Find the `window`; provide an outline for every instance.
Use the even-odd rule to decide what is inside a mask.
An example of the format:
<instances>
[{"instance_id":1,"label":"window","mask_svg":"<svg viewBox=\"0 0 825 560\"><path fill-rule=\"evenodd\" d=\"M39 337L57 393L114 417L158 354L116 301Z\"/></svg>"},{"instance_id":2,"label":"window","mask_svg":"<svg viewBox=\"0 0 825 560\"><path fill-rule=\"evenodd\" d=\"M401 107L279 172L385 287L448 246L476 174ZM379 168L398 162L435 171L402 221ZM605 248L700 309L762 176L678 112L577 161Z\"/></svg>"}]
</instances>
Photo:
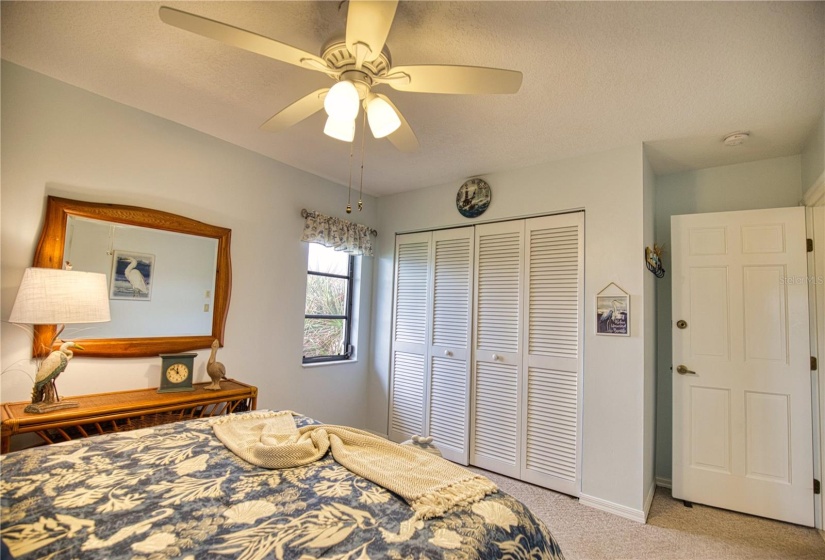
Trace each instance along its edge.
<instances>
[{"instance_id":1,"label":"window","mask_svg":"<svg viewBox=\"0 0 825 560\"><path fill-rule=\"evenodd\" d=\"M349 359L352 355L352 348L350 338L352 306L353 263L354 257L316 243L309 243L309 249L303 347L303 363L323 362Z\"/></svg>"}]
</instances>

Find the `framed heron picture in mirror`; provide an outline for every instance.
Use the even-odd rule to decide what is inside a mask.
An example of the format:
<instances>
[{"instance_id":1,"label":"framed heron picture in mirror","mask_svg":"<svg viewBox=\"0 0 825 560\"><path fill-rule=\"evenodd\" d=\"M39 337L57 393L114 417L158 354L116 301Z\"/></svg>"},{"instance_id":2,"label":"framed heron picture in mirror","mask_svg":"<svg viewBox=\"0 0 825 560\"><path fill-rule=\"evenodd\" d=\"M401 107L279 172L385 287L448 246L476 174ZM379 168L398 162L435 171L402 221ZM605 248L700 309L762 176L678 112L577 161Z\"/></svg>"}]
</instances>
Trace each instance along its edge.
<instances>
[{"instance_id":1,"label":"framed heron picture in mirror","mask_svg":"<svg viewBox=\"0 0 825 560\"><path fill-rule=\"evenodd\" d=\"M110 299L119 299L143 301L151 301L151 291L153 283L155 255L114 250L112 258L112 270L110 280Z\"/></svg>"}]
</instances>

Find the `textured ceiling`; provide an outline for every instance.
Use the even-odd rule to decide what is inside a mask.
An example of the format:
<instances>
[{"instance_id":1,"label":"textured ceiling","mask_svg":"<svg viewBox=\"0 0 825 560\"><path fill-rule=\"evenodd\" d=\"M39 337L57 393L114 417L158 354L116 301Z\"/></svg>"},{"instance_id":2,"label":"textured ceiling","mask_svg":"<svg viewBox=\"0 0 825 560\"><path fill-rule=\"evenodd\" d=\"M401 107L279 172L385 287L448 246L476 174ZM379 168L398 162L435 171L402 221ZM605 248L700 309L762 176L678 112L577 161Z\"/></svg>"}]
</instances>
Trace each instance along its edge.
<instances>
[{"instance_id":1,"label":"textured ceiling","mask_svg":"<svg viewBox=\"0 0 825 560\"><path fill-rule=\"evenodd\" d=\"M463 96L403 93L382 85L375 89L389 96L407 119L422 144L414 154L399 153L385 140L366 139L365 192L382 195L439 184L646 141L654 171L660 174L799 153L825 107L825 3L763 2L413 2L400 3L387 43L395 65L432 64L480 65L520 70L525 75L521 91L514 95ZM262 34L316 54L330 36L344 33L347 3L321 2L2 2L2 58L122 103L168 119L342 184L347 184L349 145L324 136L322 112L281 133L259 131L259 126L277 111L313 90L333 84L326 76L244 51L162 24L157 9L165 4ZM724 147L720 140L727 132L749 130L751 141L737 148Z\"/></svg>"}]
</instances>

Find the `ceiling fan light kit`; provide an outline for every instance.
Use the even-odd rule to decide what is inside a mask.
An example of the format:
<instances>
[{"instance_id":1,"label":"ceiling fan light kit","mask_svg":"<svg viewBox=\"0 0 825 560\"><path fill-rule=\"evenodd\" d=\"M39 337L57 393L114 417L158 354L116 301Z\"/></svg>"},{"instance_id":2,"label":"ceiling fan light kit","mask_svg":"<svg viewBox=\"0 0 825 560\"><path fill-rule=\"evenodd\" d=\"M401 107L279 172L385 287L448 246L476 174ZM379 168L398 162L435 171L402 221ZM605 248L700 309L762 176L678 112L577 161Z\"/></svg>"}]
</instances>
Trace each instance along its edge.
<instances>
[{"instance_id":1,"label":"ceiling fan light kit","mask_svg":"<svg viewBox=\"0 0 825 560\"><path fill-rule=\"evenodd\" d=\"M401 125L401 121L393 108L385 101L379 97L372 95L365 103L365 110L367 115L367 119L373 136L377 139L383 138L396 131Z\"/></svg>"},{"instance_id":2,"label":"ceiling fan light kit","mask_svg":"<svg viewBox=\"0 0 825 560\"><path fill-rule=\"evenodd\" d=\"M259 34L166 6L160 7L159 16L163 22L181 29L308 70L322 72L337 82L329 91L319 90L300 99L278 113L262 125L263 130L278 132L298 123L325 107L330 117L339 110L326 108L326 99L339 96L332 91L347 90L346 118L354 120L358 113L358 104L352 104L353 88L357 94L357 101L366 100L365 112L378 112L369 125L376 137L385 137L398 149L405 152L417 151L419 144L407 121L395 105L383 95L378 96L384 103L374 105L372 87L385 86L404 92L460 94L502 94L517 93L523 80L521 72L496 68L452 65L417 65L393 67L386 43L396 12L398 1L348 0L345 38L332 38L323 47L321 57ZM381 136L396 120L399 124L393 132ZM395 115L394 119L387 117L388 107ZM335 114L336 118L344 119L344 115ZM346 134L347 142L353 140ZM328 119L326 128L331 126Z\"/></svg>"},{"instance_id":3,"label":"ceiling fan light kit","mask_svg":"<svg viewBox=\"0 0 825 560\"><path fill-rule=\"evenodd\" d=\"M329 116L341 121L348 120L354 121L358 114L360 101L359 93L354 84L347 80L342 80L331 87L324 100L324 109Z\"/></svg>"},{"instance_id":4,"label":"ceiling fan light kit","mask_svg":"<svg viewBox=\"0 0 825 560\"><path fill-rule=\"evenodd\" d=\"M355 122L362 103L371 131L376 138L387 138L394 147L403 152L415 152L420 145L407 120L389 98L371 90L378 85L404 92L452 94L509 94L518 92L522 82L521 72L496 68L452 65L417 65L393 67L386 41L396 13L398 0L348 0L345 38L331 38L324 46L320 57L308 52L256 33L166 6L160 7L159 16L164 23L220 42L309 70L324 73L337 83L330 88L317 90L292 103L262 124L261 129L272 132L278 132L296 124L325 108L328 116L324 129L326 135L347 142L354 142ZM362 144L362 175L363 171L363 148Z\"/></svg>"},{"instance_id":5,"label":"ceiling fan light kit","mask_svg":"<svg viewBox=\"0 0 825 560\"><path fill-rule=\"evenodd\" d=\"M354 118L350 119L339 119L334 116L330 115L327 119L324 129L324 134L338 140L346 142L352 142L354 138L356 124Z\"/></svg>"}]
</instances>

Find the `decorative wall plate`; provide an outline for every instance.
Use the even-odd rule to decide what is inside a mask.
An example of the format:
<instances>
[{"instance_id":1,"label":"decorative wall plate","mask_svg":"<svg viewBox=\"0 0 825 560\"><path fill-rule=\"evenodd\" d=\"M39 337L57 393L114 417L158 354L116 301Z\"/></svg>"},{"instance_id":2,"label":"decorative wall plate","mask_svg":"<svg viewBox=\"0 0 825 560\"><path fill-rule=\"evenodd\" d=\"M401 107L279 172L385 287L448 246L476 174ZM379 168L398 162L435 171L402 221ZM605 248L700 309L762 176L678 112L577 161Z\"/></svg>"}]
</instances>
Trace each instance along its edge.
<instances>
[{"instance_id":1,"label":"decorative wall plate","mask_svg":"<svg viewBox=\"0 0 825 560\"><path fill-rule=\"evenodd\" d=\"M473 218L482 214L488 207L491 201L492 195L490 185L482 179L478 178L472 178L463 183L459 189L456 196L456 206L461 215L469 218Z\"/></svg>"}]
</instances>

